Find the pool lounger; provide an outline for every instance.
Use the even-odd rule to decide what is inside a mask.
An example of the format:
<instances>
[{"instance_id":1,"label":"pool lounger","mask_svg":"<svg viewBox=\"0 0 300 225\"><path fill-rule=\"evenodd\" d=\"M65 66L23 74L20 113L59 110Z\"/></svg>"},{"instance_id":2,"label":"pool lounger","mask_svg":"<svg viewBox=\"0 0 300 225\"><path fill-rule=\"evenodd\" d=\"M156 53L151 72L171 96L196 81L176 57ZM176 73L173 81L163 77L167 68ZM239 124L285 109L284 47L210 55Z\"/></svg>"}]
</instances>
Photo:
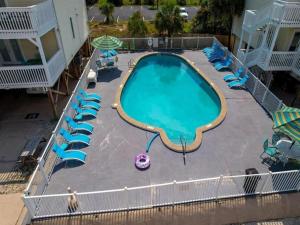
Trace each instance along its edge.
<instances>
[{"instance_id":1,"label":"pool lounger","mask_svg":"<svg viewBox=\"0 0 300 225\"><path fill-rule=\"evenodd\" d=\"M79 133L74 134L70 134L68 131L63 128L61 128L59 132L59 133L67 142L67 143L71 144L72 143L82 143L88 145L89 145L90 141L90 137L86 135L82 134L77 134Z\"/></svg>"},{"instance_id":2,"label":"pool lounger","mask_svg":"<svg viewBox=\"0 0 300 225\"><path fill-rule=\"evenodd\" d=\"M77 104L73 103L71 103L71 107L75 110L76 113L75 120L82 120L84 116L93 116L95 119L97 115L97 111L93 109L87 108L83 109L78 106Z\"/></svg>"},{"instance_id":3,"label":"pool lounger","mask_svg":"<svg viewBox=\"0 0 300 225\"><path fill-rule=\"evenodd\" d=\"M85 91L82 88L81 90L80 88L79 93L83 98L86 101L101 101L101 96L95 93L89 93Z\"/></svg>"},{"instance_id":4,"label":"pool lounger","mask_svg":"<svg viewBox=\"0 0 300 225\"><path fill-rule=\"evenodd\" d=\"M229 82L234 80L238 80L244 72L244 70L242 67L240 68L233 74L231 74L225 75L223 79L225 80L223 81Z\"/></svg>"},{"instance_id":5,"label":"pool lounger","mask_svg":"<svg viewBox=\"0 0 300 225\"><path fill-rule=\"evenodd\" d=\"M65 120L70 128L74 131L85 131L91 133L92 133L92 132L94 128L94 126L86 122L75 122L71 117L67 116L66 115Z\"/></svg>"},{"instance_id":6,"label":"pool lounger","mask_svg":"<svg viewBox=\"0 0 300 225\"><path fill-rule=\"evenodd\" d=\"M228 87L233 88L240 88L244 86L249 78L246 74L246 76L242 78L237 79L239 80L232 81L228 83Z\"/></svg>"},{"instance_id":7,"label":"pool lounger","mask_svg":"<svg viewBox=\"0 0 300 225\"><path fill-rule=\"evenodd\" d=\"M74 160L79 161L83 163L85 163L87 154L85 152L78 150L64 150L64 148L55 143L52 149L53 153L54 151L58 157L64 161Z\"/></svg>"},{"instance_id":8,"label":"pool lounger","mask_svg":"<svg viewBox=\"0 0 300 225\"><path fill-rule=\"evenodd\" d=\"M76 98L78 101L81 108L91 108L96 110L99 111L99 110L101 107L101 106L98 102L90 101L86 101L79 95L77 95Z\"/></svg>"}]
</instances>

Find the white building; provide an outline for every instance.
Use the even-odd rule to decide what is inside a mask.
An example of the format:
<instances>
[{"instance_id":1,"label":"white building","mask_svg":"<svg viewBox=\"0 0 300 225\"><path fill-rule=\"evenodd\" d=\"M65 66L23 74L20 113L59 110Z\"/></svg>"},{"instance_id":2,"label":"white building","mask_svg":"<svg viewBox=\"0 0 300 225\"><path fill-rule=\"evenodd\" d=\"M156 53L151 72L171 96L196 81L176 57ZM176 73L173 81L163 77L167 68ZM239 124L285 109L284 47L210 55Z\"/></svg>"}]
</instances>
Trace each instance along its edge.
<instances>
[{"instance_id":1,"label":"white building","mask_svg":"<svg viewBox=\"0 0 300 225\"><path fill-rule=\"evenodd\" d=\"M85 0L0 0L0 89L5 89L43 87L53 87L62 73L88 38L87 14L86 9Z\"/></svg>"},{"instance_id":2,"label":"white building","mask_svg":"<svg viewBox=\"0 0 300 225\"><path fill-rule=\"evenodd\" d=\"M293 77L300 82L300 0L285 1L277 0L245 0L245 10L242 17L237 17L234 19L232 32L235 37L234 51L237 55L239 59L255 70L256 74L264 76L267 85L270 85L273 79L275 74L286 74Z\"/></svg>"}]
</instances>

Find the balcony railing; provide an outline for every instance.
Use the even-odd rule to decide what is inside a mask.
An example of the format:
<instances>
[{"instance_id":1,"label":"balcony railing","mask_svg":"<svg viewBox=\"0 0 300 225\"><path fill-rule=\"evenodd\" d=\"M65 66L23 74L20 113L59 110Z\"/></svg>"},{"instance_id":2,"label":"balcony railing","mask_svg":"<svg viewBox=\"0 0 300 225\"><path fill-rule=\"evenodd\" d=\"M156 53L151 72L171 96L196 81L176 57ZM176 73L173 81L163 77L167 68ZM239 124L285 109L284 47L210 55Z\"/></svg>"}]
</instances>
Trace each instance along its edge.
<instances>
[{"instance_id":1,"label":"balcony railing","mask_svg":"<svg viewBox=\"0 0 300 225\"><path fill-rule=\"evenodd\" d=\"M62 50L60 50L48 61L47 65L30 65L10 66L0 67L0 89L28 88L37 87L52 87L57 80L64 69L66 64L64 56Z\"/></svg>"},{"instance_id":2,"label":"balcony railing","mask_svg":"<svg viewBox=\"0 0 300 225\"><path fill-rule=\"evenodd\" d=\"M254 31L257 29L270 22L279 24L284 27L300 27L300 3L294 3L282 1L278 1L273 3L272 5L266 7L259 10L246 10L243 24L243 28L249 31Z\"/></svg>"},{"instance_id":3,"label":"balcony railing","mask_svg":"<svg viewBox=\"0 0 300 225\"><path fill-rule=\"evenodd\" d=\"M56 20L54 9L51 1L46 1L39 4L27 7L0 7L0 38L5 39L15 39L32 37L46 33L49 30L56 25L57 21Z\"/></svg>"}]
</instances>

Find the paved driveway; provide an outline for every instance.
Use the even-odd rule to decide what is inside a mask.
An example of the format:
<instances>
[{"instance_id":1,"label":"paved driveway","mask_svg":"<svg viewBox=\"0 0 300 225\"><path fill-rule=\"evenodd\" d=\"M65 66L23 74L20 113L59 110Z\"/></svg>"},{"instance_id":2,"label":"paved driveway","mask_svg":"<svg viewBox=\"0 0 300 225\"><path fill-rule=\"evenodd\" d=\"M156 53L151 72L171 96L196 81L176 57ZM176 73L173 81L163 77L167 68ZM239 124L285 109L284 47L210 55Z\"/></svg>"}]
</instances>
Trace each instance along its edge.
<instances>
[{"instance_id":1,"label":"paved driveway","mask_svg":"<svg viewBox=\"0 0 300 225\"><path fill-rule=\"evenodd\" d=\"M151 10L150 11L149 6L123 6L119 7L115 7L115 11L114 11L113 15L115 19L119 18L119 20L128 20L128 19L133 13L137 11L141 11L143 16L144 16L145 20L154 20L157 10ZM94 5L89 8L88 13L88 17L89 21L93 20L100 21L104 21L105 17L101 13L97 6L98 5ZM190 20L195 16L197 12L199 7L185 7L187 11L189 16L188 19Z\"/></svg>"}]
</instances>

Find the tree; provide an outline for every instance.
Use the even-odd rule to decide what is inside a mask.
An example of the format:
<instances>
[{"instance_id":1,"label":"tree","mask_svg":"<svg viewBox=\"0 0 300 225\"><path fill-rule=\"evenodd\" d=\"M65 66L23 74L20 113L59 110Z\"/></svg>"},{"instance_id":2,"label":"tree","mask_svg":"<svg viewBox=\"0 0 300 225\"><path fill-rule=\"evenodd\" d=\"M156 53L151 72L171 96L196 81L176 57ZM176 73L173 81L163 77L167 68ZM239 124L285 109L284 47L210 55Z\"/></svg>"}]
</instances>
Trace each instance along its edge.
<instances>
[{"instance_id":1,"label":"tree","mask_svg":"<svg viewBox=\"0 0 300 225\"><path fill-rule=\"evenodd\" d=\"M134 13L133 13L131 17L129 18L128 23L128 30L131 36L145 36L147 33L147 28L143 20L141 13L138 11Z\"/></svg>"},{"instance_id":2,"label":"tree","mask_svg":"<svg viewBox=\"0 0 300 225\"><path fill-rule=\"evenodd\" d=\"M201 32L210 33L227 33L229 37L228 40L228 45L230 48L231 33L233 20L234 16L238 16L242 14L243 10L244 10L245 0L200 0L200 9L197 14L193 20L193 31L201 33Z\"/></svg>"},{"instance_id":3,"label":"tree","mask_svg":"<svg viewBox=\"0 0 300 225\"><path fill-rule=\"evenodd\" d=\"M158 12L157 12L155 20L155 26L158 31L159 31L160 35L164 33L167 33L168 38L169 37L173 35L173 34L182 31L183 27L183 19L180 15L180 12L178 7L171 3L166 3L166 4L162 6Z\"/></svg>"},{"instance_id":4,"label":"tree","mask_svg":"<svg viewBox=\"0 0 300 225\"><path fill-rule=\"evenodd\" d=\"M106 3L101 4L99 7L101 11L101 12L104 16L105 14L106 20L105 22L108 24L112 21L114 20L113 15L114 10L114 6L113 4L109 2L104 2Z\"/></svg>"}]
</instances>

